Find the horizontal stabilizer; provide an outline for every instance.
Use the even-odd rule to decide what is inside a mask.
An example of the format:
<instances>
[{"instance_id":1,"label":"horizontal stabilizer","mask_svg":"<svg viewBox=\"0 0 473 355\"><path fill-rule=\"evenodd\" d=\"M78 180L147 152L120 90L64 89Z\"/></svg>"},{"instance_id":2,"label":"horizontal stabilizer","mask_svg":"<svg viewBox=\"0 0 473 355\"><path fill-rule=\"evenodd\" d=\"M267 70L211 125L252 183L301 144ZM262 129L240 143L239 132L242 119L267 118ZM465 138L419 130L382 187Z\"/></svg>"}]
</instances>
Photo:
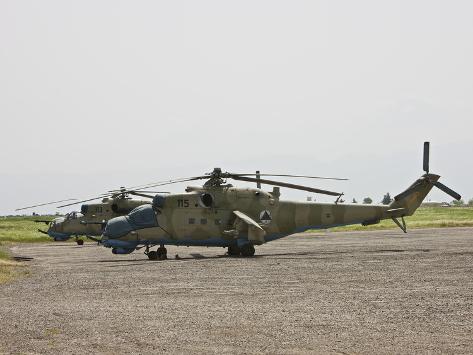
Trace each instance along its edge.
<instances>
[{"instance_id":1,"label":"horizontal stabilizer","mask_svg":"<svg viewBox=\"0 0 473 355\"><path fill-rule=\"evenodd\" d=\"M404 208L392 208L394 209L389 209L385 212L387 213L391 213L392 214L405 211L407 210Z\"/></svg>"}]
</instances>

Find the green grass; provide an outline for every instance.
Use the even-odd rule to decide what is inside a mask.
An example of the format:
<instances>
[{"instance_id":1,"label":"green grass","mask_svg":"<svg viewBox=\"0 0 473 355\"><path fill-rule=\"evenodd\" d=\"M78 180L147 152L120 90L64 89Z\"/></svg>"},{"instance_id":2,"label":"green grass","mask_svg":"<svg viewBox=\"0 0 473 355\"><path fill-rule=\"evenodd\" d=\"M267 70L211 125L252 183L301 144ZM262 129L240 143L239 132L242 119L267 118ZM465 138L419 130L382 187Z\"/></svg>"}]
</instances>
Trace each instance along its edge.
<instances>
[{"instance_id":1,"label":"green grass","mask_svg":"<svg viewBox=\"0 0 473 355\"><path fill-rule=\"evenodd\" d=\"M430 207L426 208L419 208L414 215L405 219L407 224L408 229L421 228L464 227L473 227L473 208L463 207L452 207L448 208L436 207ZM24 242L28 243L35 242L46 242L51 241L51 238L38 232L37 229L47 230L47 226L43 223L35 223L34 220L39 219L49 220L55 218L52 216L43 216L39 217L0 217L0 244ZM395 229L398 228L392 220L383 220L379 224L368 226L354 225L329 229L334 232L339 231L345 231Z\"/></svg>"},{"instance_id":2,"label":"green grass","mask_svg":"<svg viewBox=\"0 0 473 355\"><path fill-rule=\"evenodd\" d=\"M28 272L24 264L22 264L13 260L10 255L2 246L3 245L18 242L40 242L51 241L51 238L38 232L37 229L40 228L47 231L47 226L43 223L35 223L34 220L39 219L44 219L48 220L54 217L0 217L0 284L10 281L15 278Z\"/></svg>"},{"instance_id":3,"label":"green grass","mask_svg":"<svg viewBox=\"0 0 473 355\"><path fill-rule=\"evenodd\" d=\"M473 208L463 207L426 207L424 208L419 208L413 216L407 217L405 219L408 229L431 228L458 227L473 227ZM334 232L341 231L375 230L396 229L398 228L393 221L389 219L390 220L384 220L377 224L368 226L356 225L332 228L330 230Z\"/></svg>"},{"instance_id":4,"label":"green grass","mask_svg":"<svg viewBox=\"0 0 473 355\"><path fill-rule=\"evenodd\" d=\"M41 242L52 241L49 236L39 233L37 229L47 230L48 226L43 223L37 223L33 220L39 219L52 220L54 216L42 216L40 217L36 216L34 217L0 217L0 243L13 242Z\"/></svg>"},{"instance_id":5,"label":"green grass","mask_svg":"<svg viewBox=\"0 0 473 355\"><path fill-rule=\"evenodd\" d=\"M10 260L10 256L5 250L1 249L0 250L0 260Z\"/></svg>"},{"instance_id":6,"label":"green grass","mask_svg":"<svg viewBox=\"0 0 473 355\"><path fill-rule=\"evenodd\" d=\"M20 269L23 265L17 262L13 261L9 253L2 248L0 243L0 284L7 282L20 275Z\"/></svg>"}]
</instances>

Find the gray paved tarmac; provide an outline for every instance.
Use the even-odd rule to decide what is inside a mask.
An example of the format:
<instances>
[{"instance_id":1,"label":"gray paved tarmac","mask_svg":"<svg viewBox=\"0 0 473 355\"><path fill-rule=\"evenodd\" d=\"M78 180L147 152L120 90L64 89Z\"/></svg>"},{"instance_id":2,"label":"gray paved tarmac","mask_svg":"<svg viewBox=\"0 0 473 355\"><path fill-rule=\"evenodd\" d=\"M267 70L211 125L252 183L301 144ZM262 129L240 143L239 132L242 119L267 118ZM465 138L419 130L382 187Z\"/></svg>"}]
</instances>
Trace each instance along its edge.
<instances>
[{"instance_id":1,"label":"gray paved tarmac","mask_svg":"<svg viewBox=\"0 0 473 355\"><path fill-rule=\"evenodd\" d=\"M140 252L123 256L115 256L107 249L88 242L83 248L71 243L27 244L12 247L14 255L33 259L24 262L29 265L30 275L0 287L0 353L154 353L161 352L186 353L473 353L473 229L469 228L413 230L406 235L397 231L342 233L299 234L257 248L257 256L249 259L224 257L225 250L221 248L202 248L168 247L168 256L180 255L180 260L150 261Z\"/></svg>"}]
</instances>

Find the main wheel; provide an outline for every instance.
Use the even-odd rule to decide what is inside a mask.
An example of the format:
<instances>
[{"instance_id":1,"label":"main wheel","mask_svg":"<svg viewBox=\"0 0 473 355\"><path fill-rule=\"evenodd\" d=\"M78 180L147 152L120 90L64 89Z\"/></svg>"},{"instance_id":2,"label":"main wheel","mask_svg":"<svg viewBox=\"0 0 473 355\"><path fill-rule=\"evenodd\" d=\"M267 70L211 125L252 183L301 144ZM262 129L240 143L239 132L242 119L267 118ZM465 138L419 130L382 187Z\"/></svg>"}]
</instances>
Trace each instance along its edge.
<instances>
[{"instance_id":1,"label":"main wheel","mask_svg":"<svg viewBox=\"0 0 473 355\"><path fill-rule=\"evenodd\" d=\"M236 256L240 255L240 247L239 249L237 245L232 245L228 247L228 255L231 256Z\"/></svg>"},{"instance_id":2,"label":"main wheel","mask_svg":"<svg viewBox=\"0 0 473 355\"><path fill-rule=\"evenodd\" d=\"M157 250L158 259L161 260L166 260L167 258L167 250L164 246L160 246Z\"/></svg>"},{"instance_id":3,"label":"main wheel","mask_svg":"<svg viewBox=\"0 0 473 355\"><path fill-rule=\"evenodd\" d=\"M251 244L246 244L240 248L241 250L241 255L245 257L250 257L254 255L255 253L255 249L253 245Z\"/></svg>"},{"instance_id":4,"label":"main wheel","mask_svg":"<svg viewBox=\"0 0 473 355\"><path fill-rule=\"evenodd\" d=\"M158 253L155 251L149 251L147 255L150 260L157 260L158 258Z\"/></svg>"},{"instance_id":5,"label":"main wheel","mask_svg":"<svg viewBox=\"0 0 473 355\"><path fill-rule=\"evenodd\" d=\"M80 239L79 239L76 241L77 245L82 246L84 244L84 240Z\"/></svg>"}]
</instances>

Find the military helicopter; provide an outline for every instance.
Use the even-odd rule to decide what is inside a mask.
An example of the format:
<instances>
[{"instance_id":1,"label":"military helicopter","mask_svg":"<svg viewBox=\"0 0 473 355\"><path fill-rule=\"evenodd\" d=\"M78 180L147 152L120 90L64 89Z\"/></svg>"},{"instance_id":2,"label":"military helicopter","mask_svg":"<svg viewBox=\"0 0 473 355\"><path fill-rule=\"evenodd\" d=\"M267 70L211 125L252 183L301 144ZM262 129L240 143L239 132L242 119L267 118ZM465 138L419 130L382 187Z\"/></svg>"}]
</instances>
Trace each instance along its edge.
<instances>
[{"instance_id":1,"label":"military helicopter","mask_svg":"<svg viewBox=\"0 0 473 355\"><path fill-rule=\"evenodd\" d=\"M98 241L97 237L102 234L103 227L108 219L127 214L137 207L146 204L150 204L153 197L156 191L138 191L127 189L123 186L118 190L112 190L93 199L89 199L82 201L74 202L59 206L58 208L66 207L96 199L102 199L101 203L86 204L82 204L80 212L74 211L50 220L35 220L35 222L44 223L48 226L47 232L38 228L38 232L48 235L55 241L65 241L71 238L75 238L77 245L84 245L84 240L79 236L85 236L95 241ZM67 200L54 201L16 209L18 211L43 206L71 201L77 199L65 199ZM132 199L130 195L145 197L149 200L142 200Z\"/></svg>"},{"instance_id":2,"label":"military helicopter","mask_svg":"<svg viewBox=\"0 0 473 355\"><path fill-rule=\"evenodd\" d=\"M139 206L127 215L110 219L105 226L101 241L102 245L112 249L113 254L128 254L145 247L145 253L151 260L166 259L168 253L164 245L189 246L211 246L228 248L228 254L232 256L240 255L245 257L254 256L256 246L296 233L314 229L325 229L343 225L360 224L365 226L378 223L384 219L391 219L406 233L407 229L404 217L411 216L434 186L458 200L462 197L438 181L440 176L429 172L429 157L430 143L425 141L423 167L425 173L404 191L397 195L390 205L364 205L339 203L342 193L266 179L265 176L296 177L302 176L278 174L240 174L225 172L218 168L205 175L173 180L151 187L188 181L207 180L202 187L187 186L186 194L156 195L151 205ZM280 200L280 187L306 191L338 197L334 203L311 203L287 201ZM227 183L228 179L257 183L257 188L237 188ZM261 190L260 183L274 186L271 192ZM154 246L159 246L156 251L149 250Z\"/></svg>"}]
</instances>

